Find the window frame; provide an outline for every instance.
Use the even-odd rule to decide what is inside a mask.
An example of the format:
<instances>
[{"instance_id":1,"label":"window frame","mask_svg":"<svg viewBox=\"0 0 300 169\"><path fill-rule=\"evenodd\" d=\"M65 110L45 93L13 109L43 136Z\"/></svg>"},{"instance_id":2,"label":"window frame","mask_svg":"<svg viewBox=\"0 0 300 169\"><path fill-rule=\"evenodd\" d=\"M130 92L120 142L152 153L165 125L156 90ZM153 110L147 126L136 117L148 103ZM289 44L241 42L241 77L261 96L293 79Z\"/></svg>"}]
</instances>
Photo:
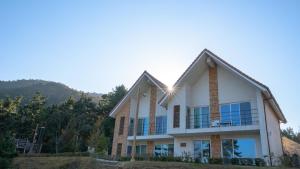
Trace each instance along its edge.
<instances>
[{"instance_id":1,"label":"window frame","mask_svg":"<svg viewBox=\"0 0 300 169\"><path fill-rule=\"evenodd\" d=\"M180 128L180 105L174 105L173 108L173 128Z\"/></svg>"}]
</instances>

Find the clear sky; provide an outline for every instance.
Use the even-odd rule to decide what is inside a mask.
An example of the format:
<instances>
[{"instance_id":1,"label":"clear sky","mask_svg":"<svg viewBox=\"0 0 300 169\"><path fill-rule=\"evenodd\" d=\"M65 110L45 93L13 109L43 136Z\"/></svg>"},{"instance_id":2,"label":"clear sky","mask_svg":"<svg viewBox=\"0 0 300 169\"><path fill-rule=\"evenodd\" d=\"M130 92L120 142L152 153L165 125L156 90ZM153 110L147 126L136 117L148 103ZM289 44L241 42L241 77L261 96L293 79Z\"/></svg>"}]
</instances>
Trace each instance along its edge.
<instances>
[{"instance_id":1,"label":"clear sky","mask_svg":"<svg viewBox=\"0 0 300 169\"><path fill-rule=\"evenodd\" d=\"M106 1L46 0L42 1L18 0L0 0L0 80L29 79L41 79L61 82L73 88L84 91L104 93L109 92L115 85L124 84L129 88L145 69L150 73L168 85L172 85L201 51L205 48L210 50L247 74L269 86L278 101L288 120L288 124L298 130L300 126L300 98L300 1L260 1L234 1L194 0L182 1L170 0L158 1L154 0L144 1L127 1L123 0L115 1Z\"/></svg>"}]
</instances>

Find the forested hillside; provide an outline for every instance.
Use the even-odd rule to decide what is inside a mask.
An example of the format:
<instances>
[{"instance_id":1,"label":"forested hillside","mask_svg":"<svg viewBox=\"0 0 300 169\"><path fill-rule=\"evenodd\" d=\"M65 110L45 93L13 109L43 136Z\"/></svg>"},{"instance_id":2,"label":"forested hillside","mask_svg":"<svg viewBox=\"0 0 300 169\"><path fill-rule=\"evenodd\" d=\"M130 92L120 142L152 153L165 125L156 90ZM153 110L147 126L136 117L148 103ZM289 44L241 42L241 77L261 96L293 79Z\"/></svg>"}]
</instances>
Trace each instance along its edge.
<instances>
[{"instance_id":1,"label":"forested hillside","mask_svg":"<svg viewBox=\"0 0 300 169\"><path fill-rule=\"evenodd\" d=\"M67 100L70 97L74 98L75 100L79 99L83 92L78 91L71 88L61 83L54 82L50 81L38 80L18 80L14 81L0 81L0 99L5 99L3 98L9 97L14 98L18 96L22 96L22 104L30 103L29 102L36 92L38 92L42 94L47 100L47 105L58 104L60 104ZM88 96L91 97L93 101L98 102L101 98L101 94L93 93L84 93Z\"/></svg>"}]
</instances>

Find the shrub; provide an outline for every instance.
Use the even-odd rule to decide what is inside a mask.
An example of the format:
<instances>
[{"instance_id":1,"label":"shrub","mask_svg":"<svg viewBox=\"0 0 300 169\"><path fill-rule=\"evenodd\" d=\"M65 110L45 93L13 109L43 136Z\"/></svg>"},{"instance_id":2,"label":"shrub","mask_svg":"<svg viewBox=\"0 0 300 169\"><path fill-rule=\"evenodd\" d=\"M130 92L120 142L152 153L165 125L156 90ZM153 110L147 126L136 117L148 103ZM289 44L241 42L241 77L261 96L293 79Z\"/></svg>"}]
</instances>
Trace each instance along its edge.
<instances>
[{"instance_id":1,"label":"shrub","mask_svg":"<svg viewBox=\"0 0 300 169\"><path fill-rule=\"evenodd\" d=\"M131 157L127 156L123 156L119 158L119 161L130 161L131 159Z\"/></svg>"},{"instance_id":2,"label":"shrub","mask_svg":"<svg viewBox=\"0 0 300 169\"><path fill-rule=\"evenodd\" d=\"M240 158L240 164L243 165L253 165L253 159L251 158Z\"/></svg>"},{"instance_id":3,"label":"shrub","mask_svg":"<svg viewBox=\"0 0 300 169\"><path fill-rule=\"evenodd\" d=\"M255 165L258 166L266 166L266 163L264 159L259 158L255 158Z\"/></svg>"},{"instance_id":4,"label":"shrub","mask_svg":"<svg viewBox=\"0 0 300 169\"><path fill-rule=\"evenodd\" d=\"M221 158L210 158L209 161L210 164L223 164L223 159Z\"/></svg>"},{"instance_id":5,"label":"shrub","mask_svg":"<svg viewBox=\"0 0 300 169\"><path fill-rule=\"evenodd\" d=\"M11 167L11 163L12 159L10 158L6 158L0 157L0 168L10 168Z\"/></svg>"},{"instance_id":6,"label":"shrub","mask_svg":"<svg viewBox=\"0 0 300 169\"><path fill-rule=\"evenodd\" d=\"M237 158L232 158L231 160L231 164L234 165L239 165L240 164L240 160Z\"/></svg>"}]
</instances>

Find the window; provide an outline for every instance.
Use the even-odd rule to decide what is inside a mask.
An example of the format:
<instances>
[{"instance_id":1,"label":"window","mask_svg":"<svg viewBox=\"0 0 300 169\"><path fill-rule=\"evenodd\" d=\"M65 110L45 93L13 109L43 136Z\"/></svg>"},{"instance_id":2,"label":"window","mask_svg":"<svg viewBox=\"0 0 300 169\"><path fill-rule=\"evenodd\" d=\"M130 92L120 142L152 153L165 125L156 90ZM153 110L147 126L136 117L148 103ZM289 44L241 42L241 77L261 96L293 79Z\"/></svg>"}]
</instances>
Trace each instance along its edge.
<instances>
[{"instance_id":1,"label":"window","mask_svg":"<svg viewBox=\"0 0 300 169\"><path fill-rule=\"evenodd\" d=\"M203 107L195 107L194 110L194 128L208 128L209 126L209 107L207 106Z\"/></svg>"},{"instance_id":2,"label":"window","mask_svg":"<svg viewBox=\"0 0 300 169\"><path fill-rule=\"evenodd\" d=\"M117 146L117 151L116 155L119 156L121 156L122 147L122 143L118 143Z\"/></svg>"},{"instance_id":3,"label":"window","mask_svg":"<svg viewBox=\"0 0 300 169\"><path fill-rule=\"evenodd\" d=\"M127 156L131 156L132 151L132 147L133 146L129 145L127 147Z\"/></svg>"},{"instance_id":4,"label":"window","mask_svg":"<svg viewBox=\"0 0 300 169\"><path fill-rule=\"evenodd\" d=\"M174 151L174 145L172 144L157 144L156 146L155 144L154 155L158 157L161 156L172 156Z\"/></svg>"},{"instance_id":5,"label":"window","mask_svg":"<svg viewBox=\"0 0 300 169\"><path fill-rule=\"evenodd\" d=\"M123 115L120 119L119 128L119 135L123 135L124 127L125 118Z\"/></svg>"},{"instance_id":6,"label":"window","mask_svg":"<svg viewBox=\"0 0 300 169\"><path fill-rule=\"evenodd\" d=\"M191 114L191 112L190 107L187 107L186 110L186 127L187 129L191 128L190 120Z\"/></svg>"},{"instance_id":7,"label":"window","mask_svg":"<svg viewBox=\"0 0 300 169\"><path fill-rule=\"evenodd\" d=\"M180 105L175 105L174 108L173 125L173 128L179 128L180 126Z\"/></svg>"},{"instance_id":8,"label":"window","mask_svg":"<svg viewBox=\"0 0 300 169\"><path fill-rule=\"evenodd\" d=\"M129 130L128 131L128 136L133 136L134 126L134 119L132 118L130 118Z\"/></svg>"},{"instance_id":9,"label":"window","mask_svg":"<svg viewBox=\"0 0 300 169\"><path fill-rule=\"evenodd\" d=\"M221 120L221 125L224 126L234 126L247 125L251 125L252 123L251 106L249 102L245 102L241 103L223 104L220 106Z\"/></svg>"},{"instance_id":10,"label":"window","mask_svg":"<svg viewBox=\"0 0 300 169\"><path fill-rule=\"evenodd\" d=\"M255 158L256 154L256 144L254 139L250 138L243 138L239 139L226 139L222 140L222 144L223 158Z\"/></svg>"},{"instance_id":11,"label":"window","mask_svg":"<svg viewBox=\"0 0 300 169\"><path fill-rule=\"evenodd\" d=\"M210 141L208 140L196 140L198 141L194 141L194 158L196 162L204 163L208 163L209 162L210 154Z\"/></svg>"},{"instance_id":12,"label":"window","mask_svg":"<svg viewBox=\"0 0 300 169\"><path fill-rule=\"evenodd\" d=\"M157 116L156 119L156 126L155 124L156 130L156 134L158 135L162 134L166 134L167 126L167 116Z\"/></svg>"},{"instance_id":13,"label":"window","mask_svg":"<svg viewBox=\"0 0 300 169\"><path fill-rule=\"evenodd\" d=\"M149 122L148 118L141 118L137 120L139 121L138 122L137 135L142 136L148 135L149 126Z\"/></svg>"},{"instance_id":14,"label":"window","mask_svg":"<svg viewBox=\"0 0 300 169\"><path fill-rule=\"evenodd\" d=\"M136 148L136 155L139 156L145 156L146 155L146 151L147 147L146 145L137 145Z\"/></svg>"}]
</instances>

